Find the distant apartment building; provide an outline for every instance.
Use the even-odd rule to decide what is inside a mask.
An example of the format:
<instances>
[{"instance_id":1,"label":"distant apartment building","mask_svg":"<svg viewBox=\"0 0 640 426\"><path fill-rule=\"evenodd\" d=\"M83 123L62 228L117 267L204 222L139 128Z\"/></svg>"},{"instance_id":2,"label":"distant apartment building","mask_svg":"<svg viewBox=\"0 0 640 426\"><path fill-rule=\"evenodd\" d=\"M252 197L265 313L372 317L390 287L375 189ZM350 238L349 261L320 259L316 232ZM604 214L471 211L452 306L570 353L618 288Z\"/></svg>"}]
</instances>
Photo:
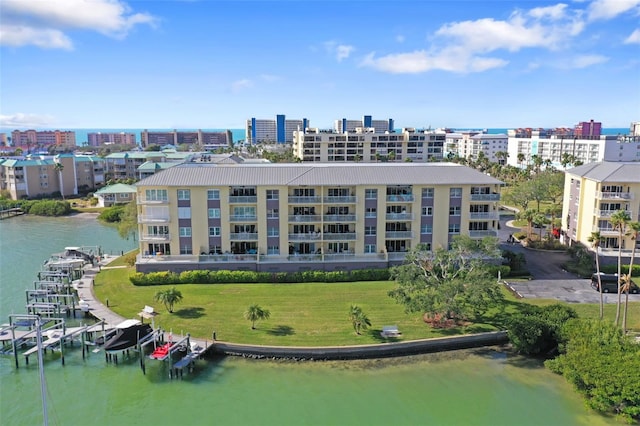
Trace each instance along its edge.
<instances>
[{"instance_id":1,"label":"distant apartment building","mask_svg":"<svg viewBox=\"0 0 640 426\"><path fill-rule=\"evenodd\" d=\"M354 132L358 129L373 129L374 133L394 132L394 123L393 119L381 120L373 120L371 115L365 115L362 120L348 120L344 118L334 121L334 129L337 133Z\"/></svg>"},{"instance_id":2,"label":"distant apartment building","mask_svg":"<svg viewBox=\"0 0 640 426\"><path fill-rule=\"evenodd\" d=\"M9 146L8 145L8 139L6 134L4 133L0 133L0 146L5 147Z\"/></svg>"},{"instance_id":3,"label":"distant apartment building","mask_svg":"<svg viewBox=\"0 0 640 426\"><path fill-rule=\"evenodd\" d=\"M577 124L574 128L574 132L575 136L585 139L590 138L598 138L601 136L602 124L601 122L594 122L594 120L590 120L589 122L581 122Z\"/></svg>"},{"instance_id":4,"label":"distant apartment building","mask_svg":"<svg viewBox=\"0 0 640 426\"><path fill-rule=\"evenodd\" d=\"M285 115L279 114L275 119L261 119L251 118L246 121L246 143L250 144L269 143L277 143L281 144L293 142L293 132L306 129L309 125L309 120L305 118L301 119L286 119Z\"/></svg>"},{"instance_id":5,"label":"distant apartment building","mask_svg":"<svg viewBox=\"0 0 640 426\"><path fill-rule=\"evenodd\" d=\"M474 160L478 160L481 152L489 161L497 163L505 164L507 159L498 153L507 153L508 149L508 136L504 134L489 134L482 131L478 131L471 130L469 131L457 131L445 134L445 158L452 156Z\"/></svg>"},{"instance_id":6,"label":"distant apartment building","mask_svg":"<svg viewBox=\"0 0 640 426\"><path fill-rule=\"evenodd\" d=\"M141 147L147 147L153 145L163 146L170 145L174 146L185 145L198 145L207 150L213 150L219 148L227 148L233 146L233 136L230 130L215 132L211 132L199 130L195 131L153 131L145 130L141 132Z\"/></svg>"},{"instance_id":7,"label":"distant apartment building","mask_svg":"<svg viewBox=\"0 0 640 426\"><path fill-rule=\"evenodd\" d=\"M499 217L498 206L502 182L468 167L446 163L260 164L216 164L184 163L136 183L140 254L136 263L137 270L142 272L167 270L178 271L197 269L217 270L222 269L268 271L343 270L386 267L400 264L410 250L421 244L428 250L449 246L456 234L475 238L497 235Z\"/></svg>"},{"instance_id":8,"label":"distant apartment building","mask_svg":"<svg viewBox=\"0 0 640 426\"><path fill-rule=\"evenodd\" d=\"M630 127L629 136L634 137L640 137L640 121L636 122L632 122L630 125Z\"/></svg>"},{"instance_id":9,"label":"distant apartment building","mask_svg":"<svg viewBox=\"0 0 640 426\"><path fill-rule=\"evenodd\" d=\"M80 192L91 190L101 186L105 183L104 166L104 160L96 156L65 154L53 156L30 156L25 159L0 159L0 189L8 191L13 199L32 198L51 195L58 192L65 196L74 196Z\"/></svg>"},{"instance_id":10,"label":"distant apartment building","mask_svg":"<svg viewBox=\"0 0 640 426\"><path fill-rule=\"evenodd\" d=\"M293 143L294 156L305 162L372 162L391 161L395 162L408 161L424 162L429 161L439 161L443 159L445 136L444 132L441 133L410 128L403 128L401 132L375 132L374 128L365 128L357 127L354 131L338 132L334 130L326 130L311 128L294 132Z\"/></svg>"},{"instance_id":11,"label":"distant apartment building","mask_svg":"<svg viewBox=\"0 0 640 426\"><path fill-rule=\"evenodd\" d=\"M87 140L89 146L97 147L103 145L136 145L136 137L134 133L117 132L113 133L106 133L99 132L95 133L87 133L88 142Z\"/></svg>"},{"instance_id":12,"label":"distant apartment building","mask_svg":"<svg viewBox=\"0 0 640 426\"><path fill-rule=\"evenodd\" d=\"M11 134L12 144L14 147L18 147L26 151L30 151L33 149L45 149L53 145L57 146L64 145L76 145L76 136L74 131L62 131L58 130L50 131L45 131L27 130L23 131L15 130Z\"/></svg>"},{"instance_id":13,"label":"distant apartment building","mask_svg":"<svg viewBox=\"0 0 640 426\"><path fill-rule=\"evenodd\" d=\"M631 163L617 162L598 162L580 166L567 170L565 174L565 185L562 220L562 226L563 234L573 242L579 242L590 248L591 244L588 240L593 232L599 231L603 240L600 246L604 251L617 249L619 232L610 222L611 215L618 210L627 211L632 221L640 221L640 162ZM622 250L631 250L638 241L634 241L631 235L624 235L622 242Z\"/></svg>"}]
</instances>

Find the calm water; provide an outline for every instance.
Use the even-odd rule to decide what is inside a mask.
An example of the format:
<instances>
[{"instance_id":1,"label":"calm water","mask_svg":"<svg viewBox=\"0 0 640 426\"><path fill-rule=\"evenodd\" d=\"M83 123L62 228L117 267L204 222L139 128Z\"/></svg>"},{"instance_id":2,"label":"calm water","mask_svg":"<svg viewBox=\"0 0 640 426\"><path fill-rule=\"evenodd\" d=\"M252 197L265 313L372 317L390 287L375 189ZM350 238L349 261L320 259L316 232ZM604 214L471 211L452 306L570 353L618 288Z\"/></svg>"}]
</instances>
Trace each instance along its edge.
<instances>
[{"instance_id":1,"label":"calm water","mask_svg":"<svg viewBox=\"0 0 640 426\"><path fill-rule=\"evenodd\" d=\"M66 354L66 366L62 366L56 354L48 354L45 363L50 424L55 425L349 425L594 425L616 424L610 420L588 412L564 380L543 369L539 363L491 351L476 353L462 351L449 353L381 360L320 363L291 363L230 358L198 362L195 372L181 381L169 379L163 363L148 362L147 374L143 376L135 358L115 365L107 364L102 354L92 354L84 361L78 349ZM0 322L6 322L8 313L24 313L24 289L29 288L42 261L50 254L71 245L101 245L105 251L117 253L132 248L135 242L121 240L114 229L98 224L94 219L78 218L49 219L22 217L0 221ZM15 369L12 357L2 356L0 360L0 425L33 425L43 423L36 363Z\"/></svg>"}]
</instances>

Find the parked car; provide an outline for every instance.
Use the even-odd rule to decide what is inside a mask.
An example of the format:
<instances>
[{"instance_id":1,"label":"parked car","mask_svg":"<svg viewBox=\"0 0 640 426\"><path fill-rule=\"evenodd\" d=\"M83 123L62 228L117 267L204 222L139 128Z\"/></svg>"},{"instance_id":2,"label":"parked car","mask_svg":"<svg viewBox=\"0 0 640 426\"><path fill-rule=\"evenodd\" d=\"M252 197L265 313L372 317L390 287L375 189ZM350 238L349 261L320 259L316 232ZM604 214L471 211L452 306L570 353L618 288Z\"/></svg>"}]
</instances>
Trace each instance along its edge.
<instances>
[{"instance_id":1,"label":"parked car","mask_svg":"<svg viewBox=\"0 0 640 426\"><path fill-rule=\"evenodd\" d=\"M600 281L602 284L602 293L618 293L618 286L619 278L617 274L610 274L600 273ZM597 291L599 291L598 282L598 274L594 273L591 278L591 286ZM640 288L632 279L629 293L636 294L640 293Z\"/></svg>"}]
</instances>

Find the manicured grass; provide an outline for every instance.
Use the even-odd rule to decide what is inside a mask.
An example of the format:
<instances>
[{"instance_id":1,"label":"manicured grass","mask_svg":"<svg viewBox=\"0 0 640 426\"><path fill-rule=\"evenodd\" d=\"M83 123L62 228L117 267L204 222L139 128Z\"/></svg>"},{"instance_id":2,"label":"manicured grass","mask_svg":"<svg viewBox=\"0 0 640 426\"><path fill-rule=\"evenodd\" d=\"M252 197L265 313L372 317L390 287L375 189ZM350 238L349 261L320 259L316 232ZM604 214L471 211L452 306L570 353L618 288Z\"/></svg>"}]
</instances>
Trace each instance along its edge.
<instances>
[{"instance_id":1,"label":"manicured grass","mask_svg":"<svg viewBox=\"0 0 640 426\"><path fill-rule=\"evenodd\" d=\"M403 307L386 295L395 286L392 282L321 283L287 284L218 284L214 285L190 284L176 286L185 298L174 306L174 313L169 313L164 306L154 301L154 294L171 286L158 286L136 287L128 279L134 268L102 269L95 280L95 295L102 301L108 299L111 309L127 318L135 318L145 305L151 305L160 313L155 319L155 325L171 331L176 335L189 333L195 337L210 339L214 330L219 340L243 343L290 346L340 346L378 343L388 341L380 337L379 333L384 325L396 325L403 334L399 340L411 340L495 330L500 329L508 315L519 310L524 301L517 301L505 289L506 301L504 310L492 310L472 324L446 330L436 330L424 323L420 314L406 314ZM359 336L355 334L348 318L348 309L351 304L358 304L370 318L373 326ZM256 330L251 330L251 323L243 318L243 312L254 302L271 311L270 319L256 323ZM640 331L640 303L630 306L628 324L632 328ZM572 305L583 316L598 317L598 305ZM548 304L554 301L526 300L541 305ZM109 265L114 266L123 264L119 258Z\"/></svg>"}]
</instances>

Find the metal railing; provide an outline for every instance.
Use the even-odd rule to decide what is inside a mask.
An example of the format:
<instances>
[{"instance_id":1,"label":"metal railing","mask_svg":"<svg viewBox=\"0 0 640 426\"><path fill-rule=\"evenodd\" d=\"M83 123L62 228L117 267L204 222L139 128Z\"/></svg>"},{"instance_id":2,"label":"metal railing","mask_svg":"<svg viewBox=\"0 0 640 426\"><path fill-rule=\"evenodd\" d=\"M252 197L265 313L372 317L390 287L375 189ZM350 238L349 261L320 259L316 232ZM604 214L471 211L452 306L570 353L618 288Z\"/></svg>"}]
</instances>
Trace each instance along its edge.
<instances>
[{"instance_id":1,"label":"metal railing","mask_svg":"<svg viewBox=\"0 0 640 426\"><path fill-rule=\"evenodd\" d=\"M396 195L387 195L386 197L386 201L389 202L413 202L414 200L414 195L412 194L398 194Z\"/></svg>"},{"instance_id":2,"label":"metal railing","mask_svg":"<svg viewBox=\"0 0 640 426\"><path fill-rule=\"evenodd\" d=\"M354 232L352 233L323 233L323 235L322 239L326 241L336 241L338 240L343 241L352 240L356 240L356 233Z\"/></svg>"},{"instance_id":3,"label":"metal railing","mask_svg":"<svg viewBox=\"0 0 640 426\"><path fill-rule=\"evenodd\" d=\"M326 196L328 197L323 197L323 202L329 204L334 204L347 203L352 204L357 202L357 197L353 196Z\"/></svg>"},{"instance_id":4,"label":"metal railing","mask_svg":"<svg viewBox=\"0 0 640 426\"><path fill-rule=\"evenodd\" d=\"M596 194L597 198L602 199L619 199L630 200L634 199L634 194L629 192L597 192Z\"/></svg>"},{"instance_id":5,"label":"metal railing","mask_svg":"<svg viewBox=\"0 0 640 426\"><path fill-rule=\"evenodd\" d=\"M168 198L164 199L152 198L142 197L137 198L139 204L169 204L169 202Z\"/></svg>"},{"instance_id":6,"label":"metal railing","mask_svg":"<svg viewBox=\"0 0 640 426\"><path fill-rule=\"evenodd\" d=\"M247 241L257 241L258 239L258 233L230 233L228 238L232 241L240 241L238 240Z\"/></svg>"},{"instance_id":7,"label":"metal railing","mask_svg":"<svg viewBox=\"0 0 640 426\"><path fill-rule=\"evenodd\" d=\"M470 196L470 200L473 201L499 201L500 199L500 194L471 194Z\"/></svg>"},{"instance_id":8,"label":"metal railing","mask_svg":"<svg viewBox=\"0 0 640 426\"><path fill-rule=\"evenodd\" d=\"M313 222L320 222L321 220L321 216L319 215L289 215L288 217L288 221L291 222L302 222L306 223Z\"/></svg>"},{"instance_id":9,"label":"metal railing","mask_svg":"<svg viewBox=\"0 0 640 426\"><path fill-rule=\"evenodd\" d=\"M321 239L323 234L319 233L311 232L313 233L289 233L288 237L290 241L316 241Z\"/></svg>"},{"instance_id":10,"label":"metal railing","mask_svg":"<svg viewBox=\"0 0 640 426\"><path fill-rule=\"evenodd\" d=\"M482 219L491 220L497 220L498 216L497 212L470 212L470 217L469 215L470 220L478 220Z\"/></svg>"},{"instance_id":11,"label":"metal railing","mask_svg":"<svg viewBox=\"0 0 640 426\"><path fill-rule=\"evenodd\" d=\"M140 237L140 241L169 241L172 239L171 238L170 234L142 234Z\"/></svg>"},{"instance_id":12,"label":"metal railing","mask_svg":"<svg viewBox=\"0 0 640 426\"><path fill-rule=\"evenodd\" d=\"M605 210L595 209L594 211L594 215L605 218L611 217L613 213L615 213L620 210ZM627 212L629 216L633 218L633 214L632 211L628 210L623 210Z\"/></svg>"},{"instance_id":13,"label":"metal railing","mask_svg":"<svg viewBox=\"0 0 640 426\"><path fill-rule=\"evenodd\" d=\"M138 218L138 223L167 223L171 220L170 219L169 217L162 217L146 215L139 215Z\"/></svg>"},{"instance_id":14,"label":"metal railing","mask_svg":"<svg viewBox=\"0 0 640 426\"><path fill-rule=\"evenodd\" d=\"M355 222L356 220L356 215L350 214L328 214L323 216L323 220L326 222Z\"/></svg>"},{"instance_id":15,"label":"metal railing","mask_svg":"<svg viewBox=\"0 0 640 426\"><path fill-rule=\"evenodd\" d=\"M228 202L231 203L257 203L257 196L229 196L228 198Z\"/></svg>"},{"instance_id":16,"label":"metal railing","mask_svg":"<svg viewBox=\"0 0 640 426\"><path fill-rule=\"evenodd\" d=\"M386 221L393 220L401 220L399 221L408 220L413 220L414 218L414 214L412 213L387 213L385 217Z\"/></svg>"},{"instance_id":17,"label":"metal railing","mask_svg":"<svg viewBox=\"0 0 640 426\"><path fill-rule=\"evenodd\" d=\"M232 222L253 222L257 221L257 216L255 215L230 215L229 217L229 221Z\"/></svg>"},{"instance_id":18,"label":"metal railing","mask_svg":"<svg viewBox=\"0 0 640 426\"><path fill-rule=\"evenodd\" d=\"M488 236L493 237L497 237L497 231L495 230L470 230L468 235L472 238L486 237Z\"/></svg>"},{"instance_id":19,"label":"metal railing","mask_svg":"<svg viewBox=\"0 0 640 426\"><path fill-rule=\"evenodd\" d=\"M388 239L400 239L413 238L413 232L411 231L387 231L389 232L385 232L385 238Z\"/></svg>"},{"instance_id":20,"label":"metal railing","mask_svg":"<svg viewBox=\"0 0 640 426\"><path fill-rule=\"evenodd\" d=\"M291 204L320 204L322 201L322 197L316 196L289 196L288 199L288 203Z\"/></svg>"}]
</instances>

